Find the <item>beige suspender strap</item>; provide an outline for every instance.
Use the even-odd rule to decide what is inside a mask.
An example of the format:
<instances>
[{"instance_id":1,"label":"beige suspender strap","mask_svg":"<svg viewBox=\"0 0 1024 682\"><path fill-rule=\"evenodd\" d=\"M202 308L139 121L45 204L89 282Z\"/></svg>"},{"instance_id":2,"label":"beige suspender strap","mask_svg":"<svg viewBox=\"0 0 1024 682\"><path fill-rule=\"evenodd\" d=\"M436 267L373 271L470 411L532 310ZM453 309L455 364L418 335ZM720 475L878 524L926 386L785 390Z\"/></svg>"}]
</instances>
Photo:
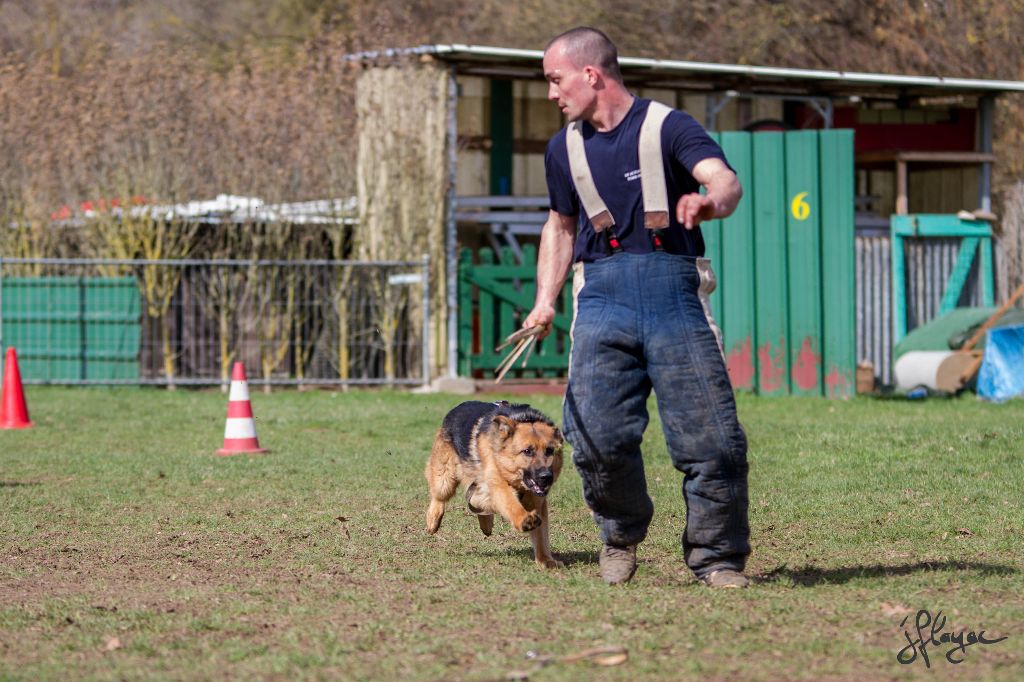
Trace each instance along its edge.
<instances>
[{"instance_id":1,"label":"beige suspender strap","mask_svg":"<svg viewBox=\"0 0 1024 682\"><path fill-rule=\"evenodd\" d=\"M641 174L641 186L645 215L645 227L649 229L664 229L669 227L669 212L667 190L662 153L661 136L662 125L673 109L663 104L651 101L639 134L639 162ZM615 224L615 220L597 191L585 152L581 121L575 121L568 126L566 133L566 142L571 175L584 209L596 232L600 233Z\"/></svg>"},{"instance_id":2,"label":"beige suspender strap","mask_svg":"<svg viewBox=\"0 0 1024 682\"><path fill-rule=\"evenodd\" d=\"M581 121L575 121L568 126L566 133L566 142L571 175L585 212L590 220L595 232L600 233L616 223L597 191L585 153Z\"/></svg>"},{"instance_id":3,"label":"beige suspender strap","mask_svg":"<svg viewBox=\"0 0 1024 682\"><path fill-rule=\"evenodd\" d=\"M662 153L661 134L662 125L673 109L656 101L651 101L639 134L639 159L642 193L645 215L645 227L649 229L664 229L669 227L669 212L667 190Z\"/></svg>"}]
</instances>

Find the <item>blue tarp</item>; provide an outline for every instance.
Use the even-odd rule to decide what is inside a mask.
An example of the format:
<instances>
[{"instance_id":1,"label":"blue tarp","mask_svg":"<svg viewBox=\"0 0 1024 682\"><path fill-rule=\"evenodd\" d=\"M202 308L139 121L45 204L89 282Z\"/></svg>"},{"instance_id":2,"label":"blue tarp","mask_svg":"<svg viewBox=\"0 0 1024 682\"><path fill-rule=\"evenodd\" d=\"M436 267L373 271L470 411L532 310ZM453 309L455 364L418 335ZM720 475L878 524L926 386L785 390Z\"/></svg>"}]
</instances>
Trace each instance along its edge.
<instances>
[{"instance_id":1,"label":"blue tarp","mask_svg":"<svg viewBox=\"0 0 1024 682\"><path fill-rule=\"evenodd\" d=\"M1024 325L989 329L982 365L977 378L977 393L981 398L996 402L1001 402L1017 396L1024 396Z\"/></svg>"}]
</instances>

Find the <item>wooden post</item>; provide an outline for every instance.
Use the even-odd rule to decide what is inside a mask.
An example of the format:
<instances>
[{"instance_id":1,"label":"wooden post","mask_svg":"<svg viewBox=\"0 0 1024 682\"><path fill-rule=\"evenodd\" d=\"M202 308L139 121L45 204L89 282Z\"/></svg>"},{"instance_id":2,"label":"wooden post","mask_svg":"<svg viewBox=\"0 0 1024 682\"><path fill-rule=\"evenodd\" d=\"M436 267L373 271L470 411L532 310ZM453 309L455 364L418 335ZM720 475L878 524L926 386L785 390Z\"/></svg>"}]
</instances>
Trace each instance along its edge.
<instances>
[{"instance_id":1,"label":"wooden post","mask_svg":"<svg viewBox=\"0 0 1024 682\"><path fill-rule=\"evenodd\" d=\"M908 214L908 189L907 166L907 161L898 158L896 166L897 195L896 200L896 212L899 216Z\"/></svg>"}]
</instances>

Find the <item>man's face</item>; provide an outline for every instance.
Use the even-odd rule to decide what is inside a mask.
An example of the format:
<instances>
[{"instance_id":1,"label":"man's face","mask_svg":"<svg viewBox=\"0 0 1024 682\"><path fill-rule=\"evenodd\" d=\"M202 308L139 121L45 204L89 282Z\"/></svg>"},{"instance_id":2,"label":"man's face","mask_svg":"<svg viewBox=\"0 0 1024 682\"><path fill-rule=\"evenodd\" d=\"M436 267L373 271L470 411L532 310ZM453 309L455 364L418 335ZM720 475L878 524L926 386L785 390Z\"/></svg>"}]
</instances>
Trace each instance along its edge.
<instances>
[{"instance_id":1,"label":"man's face","mask_svg":"<svg viewBox=\"0 0 1024 682\"><path fill-rule=\"evenodd\" d=\"M593 84L595 74L591 67L578 68L565 53L561 45L555 44L544 54L543 65L545 77L549 84L548 95L549 100L556 102L563 114L571 121L590 118L596 94Z\"/></svg>"}]
</instances>

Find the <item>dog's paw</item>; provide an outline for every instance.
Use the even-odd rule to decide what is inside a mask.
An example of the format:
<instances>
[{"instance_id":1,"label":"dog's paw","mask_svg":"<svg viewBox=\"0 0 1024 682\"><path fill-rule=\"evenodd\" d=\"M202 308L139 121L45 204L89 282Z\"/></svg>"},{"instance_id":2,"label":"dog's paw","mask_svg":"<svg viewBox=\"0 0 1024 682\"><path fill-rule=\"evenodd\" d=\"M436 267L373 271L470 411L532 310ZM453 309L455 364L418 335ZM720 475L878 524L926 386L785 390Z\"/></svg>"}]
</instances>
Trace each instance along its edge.
<instances>
[{"instance_id":1,"label":"dog's paw","mask_svg":"<svg viewBox=\"0 0 1024 682\"><path fill-rule=\"evenodd\" d=\"M427 533L432 535L436 533L439 528L445 512L445 506L443 502L433 499L427 510L425 519L426 521L425 529Z\"/></svg>"},{"instance_id":2,"label":"dog's paw","mask_svg":"<svg viewBox=\"0 0 1024 682\"><path fill-rule=\"evenodd\" d=\"M536 559L536 563L543 568L548 569L560 569L565 567L565 565L562 561L558 560L553 557L548 557L544 558Z\"/></svg>"},{"instance_id":3,"label":"dog's paw","mask_svg":"<svg viewBox=\"0 0 1024 682\"><path fill-rule=\"evenodd\" d=\"M542 516L535 512L530 512L522 519L520 526L520 530L524 532L529 532L541 526L543 522Z\"/></svg>"}]
</instances>

